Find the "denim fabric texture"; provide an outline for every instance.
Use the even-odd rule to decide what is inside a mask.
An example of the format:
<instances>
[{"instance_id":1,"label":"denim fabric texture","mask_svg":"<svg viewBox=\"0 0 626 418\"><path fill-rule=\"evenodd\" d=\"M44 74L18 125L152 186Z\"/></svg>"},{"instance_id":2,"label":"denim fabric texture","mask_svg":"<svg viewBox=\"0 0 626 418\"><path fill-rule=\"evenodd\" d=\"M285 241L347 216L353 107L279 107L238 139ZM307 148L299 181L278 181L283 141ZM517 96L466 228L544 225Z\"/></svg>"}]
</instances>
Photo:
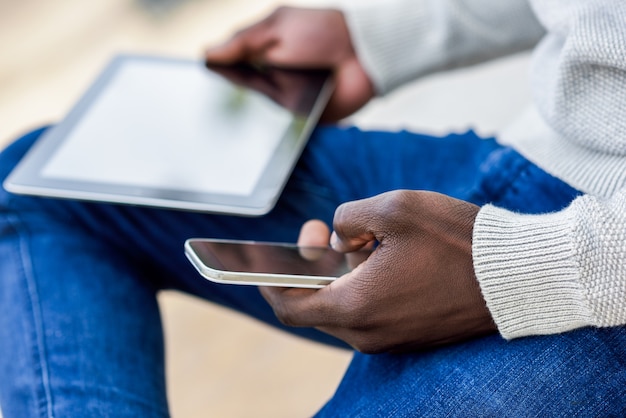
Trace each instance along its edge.
<instances>
[{"instance_id":1,"label":"denim fabric texture","mask_svg":"<svg viewBox=\"0 0 626 418\"><path fill-rule=\"evenodd\" d=\"M200 278L183 255L183 243L189 236L295 242L302 222L315 217L331 223L334 210L340 203L400 188L433 190L480 204L491 203L520 212L539 213L562 209L580 193L540 170L511 149L501 147L492 139L483 139L470 132L438 138L406 132L364 132L355 128L321 127L316 130L275 209L263 218L246 218L139 207L22 196L0 191L0 404L5 417L168 417L165 389L163 338L156 295L162 289L177 289L236 310L306 338L340 346L344 344L313 329L284 328L254 287L216 285ZM622 328L584 329L562 335L525 338L508 342L495 335L431 351L402 355L372 355L356 354L336 394L320 412L320 416L422 417L427 416L626 416L626 331ZM4 178L44 130L23 136L0 154L0 178Z\"/></svg>"}]
</instances>

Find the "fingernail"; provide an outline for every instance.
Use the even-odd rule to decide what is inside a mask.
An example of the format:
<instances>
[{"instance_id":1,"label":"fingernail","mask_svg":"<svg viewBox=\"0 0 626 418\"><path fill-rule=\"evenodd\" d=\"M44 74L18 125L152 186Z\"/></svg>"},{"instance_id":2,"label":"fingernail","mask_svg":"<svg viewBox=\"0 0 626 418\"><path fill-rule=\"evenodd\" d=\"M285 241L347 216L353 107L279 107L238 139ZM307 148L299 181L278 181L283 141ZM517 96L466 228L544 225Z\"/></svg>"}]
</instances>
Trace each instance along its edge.
<instances>
[{"instance_id":1,"label":"fingernail","mask_svg":"<svg viewBox=\"0 0 626 418\"><path fill-rule=\"evenodd\" d=\"M339 242L339 240L337 234L333 231L330 238L330 244L333 249L337 249Z\"/></svg>"}]
</instances>

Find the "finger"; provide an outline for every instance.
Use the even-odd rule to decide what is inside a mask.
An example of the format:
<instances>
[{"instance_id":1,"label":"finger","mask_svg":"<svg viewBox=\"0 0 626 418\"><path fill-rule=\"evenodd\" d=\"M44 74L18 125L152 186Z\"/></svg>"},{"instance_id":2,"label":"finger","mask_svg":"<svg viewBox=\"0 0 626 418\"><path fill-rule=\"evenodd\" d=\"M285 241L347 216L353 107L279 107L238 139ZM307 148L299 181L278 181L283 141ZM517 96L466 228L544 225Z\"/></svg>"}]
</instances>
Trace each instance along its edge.
<instances>
[{"instance_id":1,"label":"finger","mask_svg":"<svg viewBox=\"0 0 626 418\"><path fill-rule=\"evenodd\" d=\"M324 256L325 251L320 251L320 248L327 248L329 243L330 229L322 220L308 220L301 228L298 243L300 254L306 260L314 261L319 259Z\"/></svg>"},{"instance_id":2,"label":"finger","mask_svg":"<svg viewBox=\"0 0 626 418\"><path fill-rule=\"evenodd\" d=\"M298 240L298 246L319 246L324 247L328 246L330 231L329 227L321 220L314 219L306 222L302 225Z\"/></svg>"},{"instance_id":3,"label":"finger","mask_svg":"<svg viewBox=\"0 0 626 418\"><path fill-rule=\"evenodd\" d=\"M216 46L205 51L205 61L209 64L216 64L227 65L239 62L265 62L266 53L276 41L267 25L263 21L239 32L223 44Z\"/></svg>"},{"instance_id":4,"label":"finger","mask_svg":"<svg viewBox=\"0 0 626 418\"><path fill-rule=\"evenodd\" d=\"M334 306L326 301L329 294L328 287L319 290L298 288L260 287L259 289L262 295L265 299L272 307L277 318L284 324L288 326L299 327L314 327L328 325L328 320L332 317L325 306Z\"/></svg>"},{"instance_id":5,"label":"finger","mask_svg":"<svg viewBox=\"0 0 626 418\"><path fill-rule=\"evenodd\" d=\"M330 242L333 249L342 252L351 252L356 251L371 244L372 242L377 240L377 234L378 226L375 221L376 217L376 207L371 203L375 198L361 200L345 203L338 207L335 213L333 224L334 231L331 236Z\"/></svg>"}]
</instances>

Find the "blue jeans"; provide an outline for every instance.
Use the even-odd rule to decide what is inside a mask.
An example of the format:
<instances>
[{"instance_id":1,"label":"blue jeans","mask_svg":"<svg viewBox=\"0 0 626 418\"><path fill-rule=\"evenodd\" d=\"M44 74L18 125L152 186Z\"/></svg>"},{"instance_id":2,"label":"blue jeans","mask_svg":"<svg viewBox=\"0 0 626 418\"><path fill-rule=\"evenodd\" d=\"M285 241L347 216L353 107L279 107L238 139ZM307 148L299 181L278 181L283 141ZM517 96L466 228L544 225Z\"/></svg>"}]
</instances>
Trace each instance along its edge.
<instances>
[{"instance_id":1,"label":"blue jeans","mask_svg":"<svg viewBox=\"0 0 626 418\"><path fill-rule=\"evenodd\" d=\"M301 224L312 217L331 222L335 207L341 203L400 188L433 190L480 204L489 202L522 212L535 213L561 209L580 193L540 170L511 149L500 147L493 139L481 139L472 133L436 138L403 132L388 133L326 127L317 129L274 211L261 218L244 218L137 207L20 196L0 191L0 402L5 418L47 416L94 416L137 417L168 416L165 388L163 338L156 296L161 289L177 289L245 313L287 331L328 344L344 344L313 329L289 329L282 326L254 287L216 285L200 278L182 254L184 239L194 236L295 242ZM357 353L335 395L320 412L320 416L626 416L626 331L622 328L605 329L584 329L562 335L526 338L508 342L494 335L439 349L404 355L365 355ZM0 178L4 178L42 131L27 134L0 154Z\"/></svg>"}]
</instances>

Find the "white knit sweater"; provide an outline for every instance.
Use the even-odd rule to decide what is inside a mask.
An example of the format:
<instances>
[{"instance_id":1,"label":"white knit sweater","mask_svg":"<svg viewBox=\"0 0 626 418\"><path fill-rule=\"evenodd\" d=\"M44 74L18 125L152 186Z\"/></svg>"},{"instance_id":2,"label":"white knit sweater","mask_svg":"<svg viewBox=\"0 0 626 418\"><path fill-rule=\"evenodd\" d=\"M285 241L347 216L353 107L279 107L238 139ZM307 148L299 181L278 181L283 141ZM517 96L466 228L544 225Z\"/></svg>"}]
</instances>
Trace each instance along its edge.
<instances>
[{"instance_id":1,"label":"white knit sweater","mask_svg":"<svg viewBox=\"0 0 626 418\"><path fill-rule=\"evenodd\" d=\"M541 215L516 214L490 205L481 208L474 227L473 255L476 274L489 308L501 334L508 339L529 335L558 333L586 326L606 327L626 324L626 0L345 0L340 7L345 13L357 53L381 95L412 79L429 73L474 63L535 46L531 77L533 106L498 137L500 142L511 146L549 173L586 193L563 211Z\"/></svg>"}]
</instances>

